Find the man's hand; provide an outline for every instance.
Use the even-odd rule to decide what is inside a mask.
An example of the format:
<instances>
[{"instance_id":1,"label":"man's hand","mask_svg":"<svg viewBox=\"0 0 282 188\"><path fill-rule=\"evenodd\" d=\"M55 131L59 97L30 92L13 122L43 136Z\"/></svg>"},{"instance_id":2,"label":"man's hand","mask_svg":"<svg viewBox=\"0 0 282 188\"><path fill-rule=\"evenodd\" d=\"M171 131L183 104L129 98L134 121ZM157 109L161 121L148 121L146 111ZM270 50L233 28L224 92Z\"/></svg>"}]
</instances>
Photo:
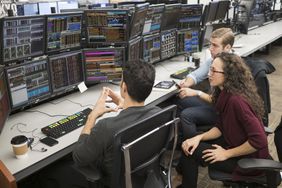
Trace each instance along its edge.
<instances>
[{"instance_id":1,"label":"man's hand","mask_svg":"<svg viewBox=\"0 0 282 188\"><path fill-rule=\"evenodd\" d=\"M109 88L107 88L109 92L108 95L112 100L111 102L115 103L117 105L118 109L123 109L124 101L124 99L119 95L114 92ZM108 100L107 102L109 102Z\"/></svg>"}]
</instances>

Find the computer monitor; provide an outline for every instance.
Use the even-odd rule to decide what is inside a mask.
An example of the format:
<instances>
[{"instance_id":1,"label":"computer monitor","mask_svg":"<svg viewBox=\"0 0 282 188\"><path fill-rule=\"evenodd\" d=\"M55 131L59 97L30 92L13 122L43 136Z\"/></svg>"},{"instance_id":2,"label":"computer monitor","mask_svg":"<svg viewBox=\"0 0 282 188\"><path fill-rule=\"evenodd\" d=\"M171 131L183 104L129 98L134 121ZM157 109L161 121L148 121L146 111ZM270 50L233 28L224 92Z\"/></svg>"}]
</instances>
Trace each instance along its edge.
<instances>
[{"instance_id":1,"label":"computer monitor","mask_svg":"<svg viewBox=\"0 0 282 188\"><path fill-rule=\"evenodd\" d=\"M2 18L1 27L3 31L1 35L2 41L1 39L2 45L2 61L5 65L10 62L18 62L22 60L27 59L31 57L38 56L44 54L45 48L45 18L42 16L20 16L18 17L8 17Z\"/></svg>"},{"instance_id":2,"label":"computer monitor","mask_svg":"<svg viewBox=\"0 0 282 188\"><path fill-rule=\"evenodd\" d=\"M150 5L147 11L147 14L145 20L143 31L143 35L151 34L160 32L161 26L162 17L164 9L164 4L159 4L157 5Z\"/></svg>"},{"instance_id":3,"label":"computer monitor","mask_svg":"<svg viewBox=\"0 0 282 188\"><path fill-rule=\"evenodd\" d=\"M202 14L203 5L201 4L195 4L191 5L186 4L188 5L182 5L180 10L178 26L178 29L198 28L200 27Z\"/></svg>"},{"instance_id":4,"label":"computer monitor","mask_svg":"<svg viewBox=\"0 0 282 188\"><path fill-rule=\"evenodd\" d=\"M139 60L141 56L141 39L143 39L139 36L140 37L137 37L129 41L128 43L127 58L128 56L127 60L130 61L135 60Z\"/></svg>"},{"instance_id":5,"label":"computer monitor","mask_svg":"<svg viewBox=\"0 0 282 188\"><path fill-rule=\"evenodd\" d=\"M106 45L107 44L126 44L128 39L128 10L118 9L95 9L91 10L85 10L86 30L87 46L90 47L94 44Z\"/></svg>"},{"instance_id":6,"label":"computer monitor","mask_svg":"<svg viewBox=\"0 0 282 188\"><path fill-rule=\"evenodd\" d=\"M199 50L199 28L194 28L196 29L190 29L178 30L177 33L177 53L180 54L187 53L198 52Z\"/></svg>"},{"instance_id":7,"label":"computer monitor","mask_svg":"<svg viewBox=\"0 0 282 188\"><path fill-rule=\"evenodd\" d=\"M94 84L102 82L109 82L120 81L122 77L122 68L123 64L125 61L125 49L122 47L114 47L116 48L84 49L83 52L83 58L84 70L85 80L86 84Z\"/></svg>"},{"instance_id":8,"label":"computer monitor","mask_svg":"<svg viewBox=\"0 0 282 188\"><path fill-rule=\"evenodd\" d=\"M132 39L138 36L142 36L141 35L143 31L145 20L147 13L147 12L149 5L150 4L146 3L144 4L139 4L135 6L135 11L134 11L132 19L130 25L130 34L129 39Z\"/></svg>"},{"instance_id":9,"label":"computer monitor","mask_svg":"<svg viewBox=\"0 0 282 188\"><path fill-rule=\"evenodd\" d=\"M61 10L70 9L78 9L79 7L78 2L76 1L58 1L57 4L58 9L58 13L61 13Z\"/></svg>"},{"instance_id":10,"label":"computer monitor","mask_svg":"<svg viewBox=\"0 0 282 188\"><path fill-rule=\"evenodd\" d=\"M9 96L7 88L5 76L4 69L1 65L0 68L0 135L1 133L3 128L6 120L8 118L11 108L10 110Z\"/></svg>"},{"instance_id":11,"label":"computer monitor","mask_svg":"<svg viewBox=\"0 0 282 188\"><path fill-rule=\"evenodd\" d=\"M63 51L71 49L79 49L81 48L81 44L82 18L82 13L64 13L66 14L49 15L45 16L47 17L47 35L46 52L49 53L60 51Z\"/></svg>"},{"instance_id":12,"label":"computer monitor","mask_svg":"<svg viewBox=\"0 0 282 188\"><path fill-rule=\"evenodd\" d=\"M217 2L219 3L217 12L216 13L215 19L218 20L224 20L228 11L229 11L230 1L228 0L223 0L225 1L221 1Z\"/></svg>"},{"instance_id":13,"label":"computer monitor","mask_svg":"<svg viewBox=\"0 0 282 188\"><path fill-rule=\"evenodd\" d=\"M25 15L26 16L38 15L39 14L38 5L37 3L26 3L28 4L17 5L17 15L21 16Z\"/></svg>"},{"instance_id":14,"label":"computer monitor","mask_svg":"<svg viewBox=\"0 0 282 188\"><path fill-rule=\"evenodd\" d=\"M175 55L176 55L176 46L177 36L176 29L171 29L173 30L162 31L161 34L161 60L169 58Z\"/></svg>"},{"instance_id":15,"label":"computer monitor","mask_svg":"<svg viewBox=\"0 0 282 188\"><path fill-rule=\"evenodd\" d=\"M158 33L155 34L147 35L143 37L143 50L142 54L143 56L143 60L148 63L154 63L160 61L161 51L161 43L160 34Z\"/></svg>"},{"instance_id":16,"label":"computer monitor","mask_svg":"<svg viewBox=\"0 0 282 188\"><path fill-rule=\"evenodd\" d=\"M213 26L212 24L208 24L203 28L205 29L201 32L201 36L200 39L201 37L200 49L202 49L202 47L207 46L210 44L210 40L213 30Z\"/></svg>"},{"instance_id":17,"label":"computer monitor","mask_svg":"<svg viewBox=\"0 0 282 188\"><path fill-rule=\"evenodd\" d=\"M59 13L58 11L57 2L39 2L38 4L39 14L42 15L50 14L55 13Z\"/></svg>"},{"instance_id":18,"label":"computer monitor","mask_svg":"<svg viewBox=\"0 0 282 188\"><path fill-rule=\"evenodd\" d=\"M218 1L212 1L211 3L210 1L208 5L206 5L204 13L203 25L204 25L209 22L212 22L216 20L216 16L218 9L218 5L219 5Z\"/></svg>"},{"instance_id":19,"label":"computer monitor","mask_svg":"<svg viewBox=\"0 0 282 188\"><path fill-rule=\"evenodd\" d=\"M72 90L75 89L77 84L83 81L83 77L82 58L81 51L70 51L72 52L61 53L56 55L50 56L49 57L50 72L53 94L55 95L67 92Z\"/></svg>"},{"instance_id":20,"label":"computer monitor","mask_svg":"<svg viewBox=\"0 0 282 188\"><path fill-rule=\"evenodd\" d=\"M161 30L163 31L172 29L177 28L178 24L178 19L179 17L181 4L168 4L170 5L165 5L165 9L162 17Z\"/></svg>"},{"instance_id":21,"label":"computer monitor","mask_svg":"<svg viewBox=\"0 0 282 188\"><path fill-rule=\"evenodd\" d=\"M25 107L26 106L34 104L46 99L51 95L51 87L49 73L49 68L47 58L43 58L43 59L31 61L21 64L6 67L6 72L8 85L8 89L10 94L11 104L13 110Z\"/></svg>"}]
</instances>

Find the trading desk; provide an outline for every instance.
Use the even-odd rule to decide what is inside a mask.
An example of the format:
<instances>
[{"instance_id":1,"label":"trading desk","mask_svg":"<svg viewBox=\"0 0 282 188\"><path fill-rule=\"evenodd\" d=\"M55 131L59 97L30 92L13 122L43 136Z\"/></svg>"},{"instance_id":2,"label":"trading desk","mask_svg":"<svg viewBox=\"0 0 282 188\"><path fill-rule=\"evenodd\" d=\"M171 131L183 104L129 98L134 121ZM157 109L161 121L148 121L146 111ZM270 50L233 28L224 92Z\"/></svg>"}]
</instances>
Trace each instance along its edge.
<instances>
[{"instance_id":1,"label":"trading desk","mask_svg":"<svg viewBox=\"0 0 282 188\"><path fill-rule=\"evenodd\" d=\"M82 128L78 129L58 138L59 144L52 147L46 146L38 142L39 143L33 148L39 150L43 147L49 150L45 152L31 151L30 150L27 158L23 159L16 159L12 151L10 141L12 137L22 134L28 137L35 137L35 142L44 136L41 132L41 128L44 127L61 119L68 115L71 115L95 104L100 94L102 87L107 86L117 92L119 91L119 86L106 83L93 86L83 93L77 92L49 102L40 105L10 116L3 129L0 138L0 146L1 150L0 154L0 158L15 177L17 181L19 181L51 163L59 159L72 151L73 147L79 136ZM248 35L237 35L236 37L235 44L241 44L242 48L236 48L235 52L242 56L246 56L250 54L281 37L282 35L282 20L250 31ZM171 80L169 75L188 66L193 66L193 63L183 61L185 57L181 55L159 63L156 66L156 81L167 80ZM153 89L152 93L145 102L148 105L155 105L164 101L176 93L176 87L167 90L163 89ZM203 50L201 54L201 64L210 56L208 50ZM104 114L103 118L117 115L117 113ZM54 117L53 115L63 115ZM39 112L30 112L32 111L41 111Z\"/></svg>"}]
</instances>

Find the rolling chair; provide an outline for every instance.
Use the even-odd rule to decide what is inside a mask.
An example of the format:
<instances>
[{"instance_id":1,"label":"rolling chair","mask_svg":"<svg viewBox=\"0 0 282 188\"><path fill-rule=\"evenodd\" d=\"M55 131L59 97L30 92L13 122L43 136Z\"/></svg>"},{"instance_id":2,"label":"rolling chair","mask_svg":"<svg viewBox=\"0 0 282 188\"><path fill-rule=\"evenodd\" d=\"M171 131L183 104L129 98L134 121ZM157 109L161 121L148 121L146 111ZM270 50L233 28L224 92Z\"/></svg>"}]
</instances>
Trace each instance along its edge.
<instances>
[{"instance_id":1,"label":"rolling chair","mask_svg":"<svg viewBox=\"0 0 282 188\"><path fill-rule=\"evenodd\" d=\"M113 148L114 154L113 173L114 175L111 179L111 187L114 188L141 188L171 187L171 168L172 160L177 140L177 125L180 119L175 117L176 113L176 105L172 105L149 117L139 121L120 131L114 136L114 143ZM169 159L169 164L167 169L160 165L161 163L161 158L170 142L173 141L173 147L171 155ZM101 177L101 172L90 172L85 174L89 182L99 185L99 180Z\"/></svg>"},{"instance_id":2,"label":"rolling chair","mask_svg":"<svg viewBox=\"0 0 282 188\"><path fill-rule=\"evenodd\" d=\"M8 169L2 161L0 159L0 187L3 188L17 188L17 186L15 178Z\"/></svg>"}]
</instances>

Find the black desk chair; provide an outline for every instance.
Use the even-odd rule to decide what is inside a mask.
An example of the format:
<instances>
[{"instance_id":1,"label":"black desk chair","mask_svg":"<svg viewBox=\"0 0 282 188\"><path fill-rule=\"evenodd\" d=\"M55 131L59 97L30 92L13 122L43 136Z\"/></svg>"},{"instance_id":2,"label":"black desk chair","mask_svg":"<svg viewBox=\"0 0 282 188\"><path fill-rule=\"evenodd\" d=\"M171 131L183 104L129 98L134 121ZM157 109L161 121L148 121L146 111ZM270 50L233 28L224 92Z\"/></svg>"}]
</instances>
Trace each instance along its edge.
<instances>
[{"instance_id":1,"label":"black desk chair","mask_svg":"<svg viewBox=\"0 0 282 188\"><path fill-rule=\"evenodd\" d=\"M172 105L149 117L133 124L117 133L114 137L114 157L113 174L111 185L112 188L142 188L171 187L171 166L177 139L177 125L180 119L175 117L176 113L176 106ZM160 165L161 163L161 158L170 142L173 141L173 148L172 153L169 159L169 164L167 169ZM97 172L89 172L87 179L93 182L97 182L102 175Z\"/></svg>"}]
</instances>

